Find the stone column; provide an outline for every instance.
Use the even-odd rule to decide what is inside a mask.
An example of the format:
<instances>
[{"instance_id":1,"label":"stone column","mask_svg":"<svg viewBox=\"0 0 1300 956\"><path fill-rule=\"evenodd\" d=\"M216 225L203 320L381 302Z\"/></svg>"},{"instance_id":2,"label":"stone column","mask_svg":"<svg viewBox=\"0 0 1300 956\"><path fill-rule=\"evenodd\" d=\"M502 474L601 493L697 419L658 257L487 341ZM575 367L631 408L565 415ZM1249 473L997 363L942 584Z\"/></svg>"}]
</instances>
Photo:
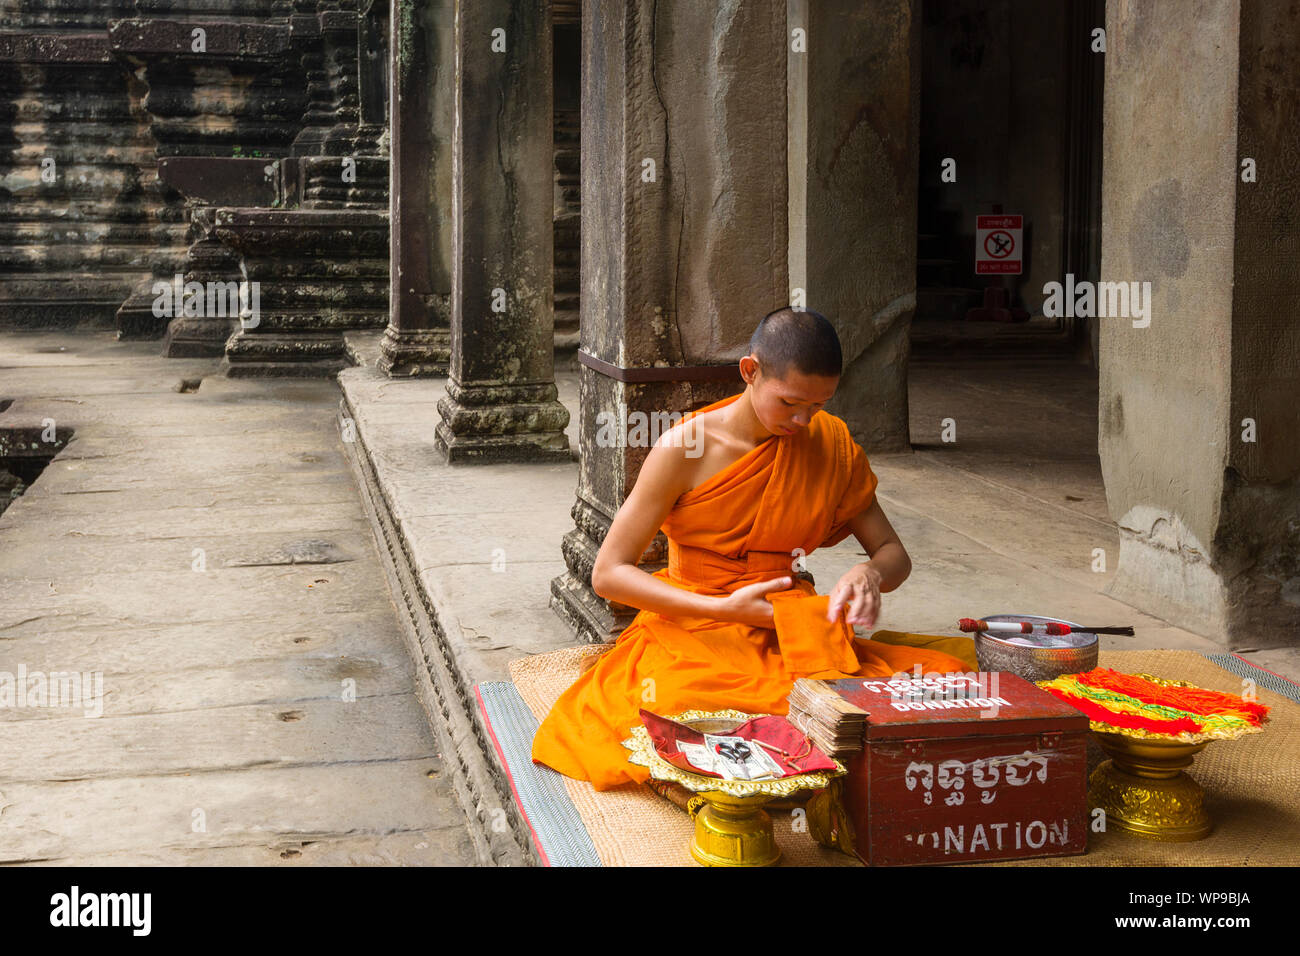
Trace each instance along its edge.
<instances>
[{"instance_id":1,"label":"stone column","mask_svg":"<svg viewBox=\"0 0 1300 956\"><path fill-rule=\"evenodd\" d=\"M446 375L449 367L450 341L452 142L454 99L454 0L391 0L392 37L390 70L392 93L389 104L391 145L390 232L390 320L381 344L380 369L391 376Z\"/></svg>"},{"instance_id":2,"label":"stone column","mask_svg":"<svg viewBox=\"0 0 1300 956\"><path fill-rule=\"evenodd\" d=\"M828 410L845 420L858 441L869 451L909 450L907 383L910 326L916 305L920 58L921 25L917 0L789 0L791 43L804 42L806 53L793 47L789 55L790 90L791 192L791 236L792 288L804 290L807 307L824 313L838 329L844 354L845 372Z\"/></svg>"},{"instance_id":3,"label":"stone column","mask_svg":"<svg viewBox=\"0 0 1300 956\"><path fill-rule=\"evenodd\" d=\"M1175 0L1107 7L1101 282L1150 282L1147 316L1100 317L1100 452L1110 512L1120 526L1121 544L1112 596L1232 647L1265 647L1300 643L1300 401L1300 276L1293 266L1300 256L1300 194L1295 189L1294 161L1300 149L1300 12L1282 5L1226 2L1205 5L1195 19Z\"/></svg>"},{"instance_id":4,"label":"stone column","mask_svg":"<svg viewBox=\"0 0 1300 956\"><path fill-rule=\"evenodd\" d=\"M591 590L590 575L596 552L666 418L743 390L736 364L761 316L788 302L785 52L785 0L727 4L657 4L652 0L589 0L583 11L581 301L580 468L574 527L562 544L568 572L552 581L552 607L583 638L594 643L614 638L636 612L603 600ZM651 572L664 563L662 534L643 555L642 568ZM611 442L598 416L614 423L620 440Z\"/></svg>"},{"instance_id":5,"label":"stone column","mask_svg":"<svg viewBox=\"0 0 1300 956\"><path fill-rule=\"evenodd\" d=\"M458 5L456 23L456 103L453 145L454 206L450 374L434 444L450 462L569 460L570 452L564 430L570 415L556 397L553 348L553 220L552 42L549 0L478 0Z\"/></svg>"}]
</instances>

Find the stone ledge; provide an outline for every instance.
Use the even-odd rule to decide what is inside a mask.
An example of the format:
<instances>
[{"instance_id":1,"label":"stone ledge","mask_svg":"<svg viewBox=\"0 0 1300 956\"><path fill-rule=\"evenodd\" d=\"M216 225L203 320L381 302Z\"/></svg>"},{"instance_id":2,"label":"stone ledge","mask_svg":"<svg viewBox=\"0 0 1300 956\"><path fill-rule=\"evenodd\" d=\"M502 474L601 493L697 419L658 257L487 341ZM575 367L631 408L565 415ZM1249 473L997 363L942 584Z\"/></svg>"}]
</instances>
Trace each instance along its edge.
<instances>
[{"instance_id":1,"label":"stone ledge","mask_svg":"<svg viewBox=\"0 0 1300 956\"><path fill-rule=\"evenodd\" d=\"M501 770L487 761L487 745L453 661L445 652L446 642L434 610L411 567L408 552L377 483L362 441L343 442L369 516L388 584L398 610L407 649L416 665L417 695L442 754L451 757L452 786L468 818L481 826L469 831L481 865L514 865L539 862L528 838L527 825L510 799L509 784ZM496 808L505 808L509 830L495 830L489 820ZM345 395L339 410L342 418L354 415Z\"/></svg>"},{"instance_id":2,"label":"stone ledge","mask_svg":"<svg viewBox=\"0 0 1300 956\"><path fill-rule=\"evenodd\" d=\"M484 823L487 863L537 862L526 822L520 816L475 700L474 686L486 680L507 680L510 659L574 644L574 636L548 607L550 579L565 570L558 543L570 520L568 513L577 479L576 461L541 465L477 465L470 469L447 465L433 449L433 435L439 420L437 401L445 394L446 378L391 380L371 365L342 371L341 432L355 440L344 443L363 493L416 668L423 702L435 734L447 734L458 775L456 786L470 817ZM569 374L559 384L566 405L577 406L577 377ZM510 833L491 832L492 810L504 809ZM502 549L508 574L493 574L493 547ZM527 480L530 499L522 501L517 490Z\"/></svg>"},{"instance_id":3,"label":"stone ledge","mask_svg":"<svg viewBox=\"0 0 1300 956\"><path fill-rule=\"evenodd\" d=\"M344 443L371 518L395 603L402 614L408 649L416 665L421 698L435 734L455 756L456 788L470 818L483 824L480 852L486 864L538 863L526 823L520 815L475 702L474 686L482 681L508 679L506 665L511 658L572 643L571 637L546 606L545 594L537 601L510 609L510 626L517 633L549 636L538 645L502 643L488 638L475 627L461 627L474 611L459 600L467 589L462 575L435 564L439 534L432 524L445 527L447 516L418 516L430 473L443 479L444 494L454 494L467 487L458 470L432 461L410 461L411 457L433 456L431 443L411 447L409 425L421 415L430 418L430 435L436 411L433 402L443 391L445 379L392 382L372 367L349 369L339 376L344 393L340 411L342 431L356 440ZM401 385L411 400L388 410L375 404L376 393ZM492 506L465 500L462 518L475 525ZM576 477L576 464L567 464L562 473L549 476L566 495ZM554 570L521 560L525 577L544 581ZM490 825L496 809L504 809L509 832L494 832ZM487 486L479 494L491 499L494 490Z\"/></svg>"},{"instance_id":4,"label":"stone ledge","mask_svg":"<svg viewBox=\"0 0 1300 956\"><path fill-rule=\"evenodd\" d=\"M104 64L114 62L108 36L104 33L32 33L25 31L2 31L0 35L0 62L86 64Z\"/></svg>"},{"instance_id":5,"label":"stone ledge","mask_svg":"<svg viewBox=\"0 0 1300 956\"><path fill-rule=\"evenodd\" d=\"M290 32L288 23L243 23L214 20L189 20L156 18L133 18L109 21L108 41L115 52L145 56L183 56L202 63L204 57L237 56L243 59L257 58L269 60L284 56L290 48ZM204 30L205 46L202 52L192 51L194 29Z\"/></svg>"}]
</instances>

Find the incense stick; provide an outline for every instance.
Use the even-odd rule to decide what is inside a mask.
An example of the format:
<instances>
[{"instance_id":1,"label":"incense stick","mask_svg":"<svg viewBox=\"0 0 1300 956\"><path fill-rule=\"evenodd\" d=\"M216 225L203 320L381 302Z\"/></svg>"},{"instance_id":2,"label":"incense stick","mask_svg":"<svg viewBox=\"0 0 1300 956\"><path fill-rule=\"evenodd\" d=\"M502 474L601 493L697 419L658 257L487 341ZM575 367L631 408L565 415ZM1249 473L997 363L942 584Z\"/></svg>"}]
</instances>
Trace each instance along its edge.
<instances>
[{"instance_id":1,"label":"incense stick","mask_svg":"<svg viewBox=\"0 0 1300 956\"><path fill-rule=\"evenodd\" d=\"M1131 636L1135 633L1132 626L1072 626L1058 622L1048 622L1044 624L1036 624L1026 621L1022 622L1006 621L987 621L963 617L959 622L958 628L964 632L988 631L1030 634L1036 629L1042 629L1047 635L1062 636L1072 633L1086 633Z\"/></svg>"}]
</instances>

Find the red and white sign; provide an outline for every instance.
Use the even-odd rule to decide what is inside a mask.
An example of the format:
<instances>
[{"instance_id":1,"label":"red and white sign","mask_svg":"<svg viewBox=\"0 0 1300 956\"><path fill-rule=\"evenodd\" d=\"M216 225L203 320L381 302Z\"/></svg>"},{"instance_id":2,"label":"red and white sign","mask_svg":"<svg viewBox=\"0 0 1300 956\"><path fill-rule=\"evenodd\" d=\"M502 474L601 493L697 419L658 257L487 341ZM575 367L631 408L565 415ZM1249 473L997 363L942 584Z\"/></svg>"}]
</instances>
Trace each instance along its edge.
<instances>
[{"instance_id":1,"label":"red and white sign","mask_svg":"<svg viewBox=\"0 0 1300 956\"><path fill-rule=\"evenodd\" d=\"M976 228L976 274L993 274L997 275L1018 274L1022 273L1022 249L1023 217L1019 215L998 215L977 215Z\"/></svg>"}]
</instances>

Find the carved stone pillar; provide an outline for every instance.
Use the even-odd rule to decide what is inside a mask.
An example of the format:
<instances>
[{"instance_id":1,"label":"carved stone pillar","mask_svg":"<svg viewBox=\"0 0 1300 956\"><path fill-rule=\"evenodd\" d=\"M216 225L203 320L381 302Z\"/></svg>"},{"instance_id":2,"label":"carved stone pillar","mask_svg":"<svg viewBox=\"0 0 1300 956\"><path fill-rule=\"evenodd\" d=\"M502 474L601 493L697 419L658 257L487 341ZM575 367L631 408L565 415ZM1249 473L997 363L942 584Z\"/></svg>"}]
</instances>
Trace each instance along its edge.
<instances>
[{"instance_id":1,"label":"carved stone pillar","mask_svg":"<svg viewBox=\"0 0 1300 956\"><path fill-rule=\"evenodd\" d=\"M449 369L450 341L452 142L454 99L454 0L435 0L417 5L403 0L391 0L395 39L391 51L392 92L390 110L392 184L390 190L390 320L381 344L380 369L390 376L446 375Z\"/></svg>"},{"instance_id":2,"label":"carved stone pillar","mask_svg":"<svg viewBox=\"0 0 1300 956\"><path fill-rule=\"evenodd\" d=\"M789 29L805 29L804 50L790 53L792 202L803 214L792 217L792 286L805 289L807 307L826 314L838 330L844 355L844 373L828 411L844 419L857 440L869 451L909 450L907 379L910 327L916 304L916 273L921 25L918 0L791 0Z\"/></svg>"},{"instance_id":3,"label":"carved stone pillar","mask_svg":"<svg viewBox=\"0 0 1300 956\"><path fill-rule=\"evenodd\" d=\"M351 362L343 335L350 330L385 328L389 312L389 162L382 104L388 61L386 43L389 6L376 0L299 0L292 22L308 99L301 130L280 166L282 209L222 208L216 214L218 238L240 251L242 276L261 288L261 312L254 322L244 322L225 343L223 369L228 376L331 376Z\"/></svg>"},{"instance_id":4,"label":"carved stone pillar","mask_svg":"<svg viewBox=\"0 0 1300 956\"><path fill-rule=\"evenodd\" d=\"M1293 265L1300 254L1300 202L1292 170L1300 148L1300 11L1284 5L1246 3L1217 5L1194 19L1174 0L1106 7L1101 283L1126 283L1127 303L1116 286L1108 286L1109 317L1100 317L1099 448L1110 513L1120 527L1120 556L1110 595L1233 648L1300 644L1300 447L1294 438L1300 431L1300 277ZM1131 296L1148 283L1138 310Z\"/></svg>"},{"instance_id":5,"label":"carved stone pillar","mask_svg":"<svg viewBox=\"0 0 1300 956\"><path fill-rule=\"evenodd\" d=\"M455 208L451 326L452 352L447 393L440 402L435 444L450 462L566 460L570 453L564 429L570 415L557 398L553 367L553 173L551 16L548 0L479 0L459 6L456 25L457 115L453 147Z\"/></svg>"},{"instance_id":6,"label":"carved stone pillar","mask_svg":"<svg viewBox=\"0 0 1300 956\"><path fill-rule=\"evenodd\" d=\"M742 390L737 363L759 318L788 302L785 0L747 3L736 8L710 4L657 4L650 0L595 0L583 8L581 345L581 465L573 528L562 547L568 571L552 582L552 608L589 642L609 641L625 626L635 611L600 599L590 588L591 567L610 522L630 489L655 435L653 426L642 442L633 415L654 423ZM660 535L641 560L646 571L663 565L665 541ZM604 441L597 416L605 413L618 423L619 442Z\"/></svg>"}]
</instances>

